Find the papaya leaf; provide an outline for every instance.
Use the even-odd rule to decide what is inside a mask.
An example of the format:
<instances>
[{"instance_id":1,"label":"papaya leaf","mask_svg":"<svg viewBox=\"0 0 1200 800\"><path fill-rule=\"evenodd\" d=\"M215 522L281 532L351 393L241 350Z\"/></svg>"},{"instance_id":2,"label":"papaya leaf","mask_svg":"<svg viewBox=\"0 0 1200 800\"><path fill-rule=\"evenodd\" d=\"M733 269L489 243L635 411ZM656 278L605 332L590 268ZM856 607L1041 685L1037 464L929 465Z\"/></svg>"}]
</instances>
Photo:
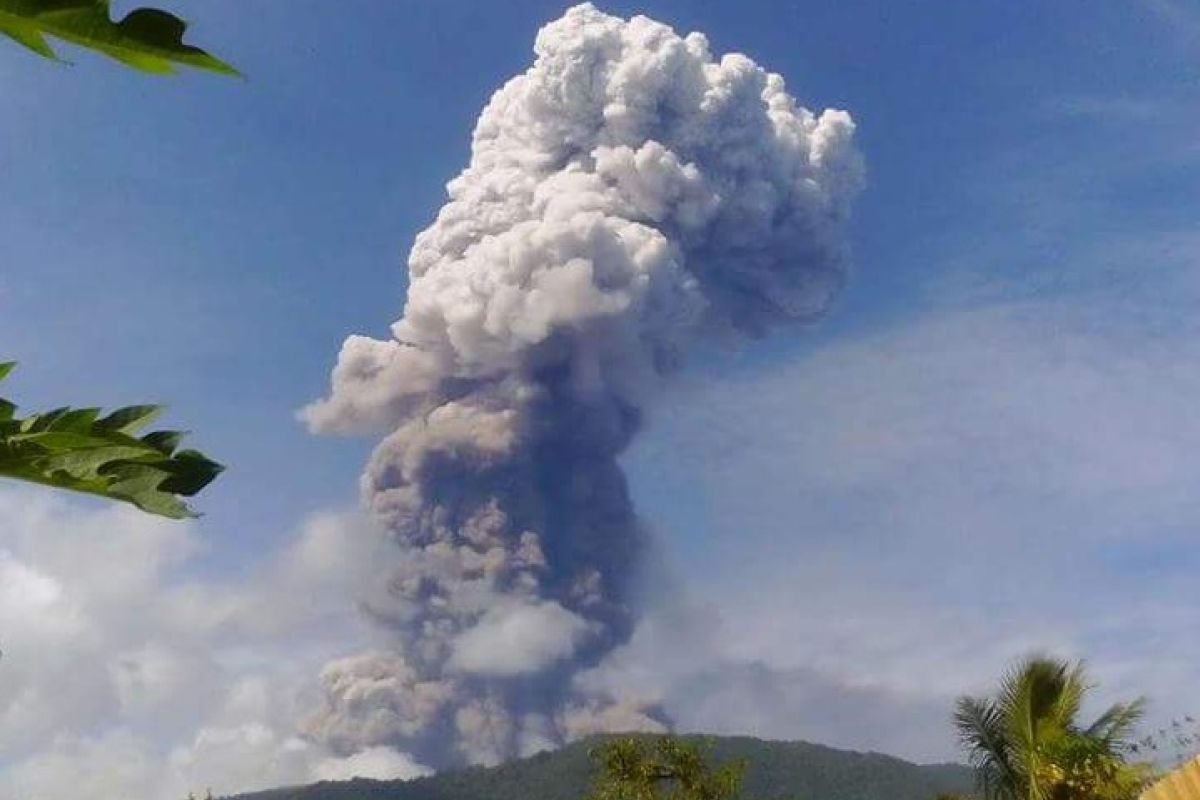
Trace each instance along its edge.
<instances>
[{"instance_id":1,"label":"papaya leaf","mask_svg":"<svg viewBox=\"0 0 1200 800\"><path fill-rule=\"evenodd\" d=\"M162 411L160 406L135 406L119 409L102 418L100 408L63 409L17 419L16 405L0 397L0 478L23 480L133 504L144 511L176 519L197 516L181 498L196 495L222 472L224 467L195 450L176 450L185 434L177 431L157 431L138 437L137 433ZM0 382L11 372L14 363L0 363Z\"/></svg>"},{"instance_id":2,"label":"papaya leaf","mask_svg":"<svg viewBox=\"0 0 1200 800\"><path fill-rule=\"evenodd\" d=\"M240 76L235 68L201 49L184 43L183 38L187 24L177 16L159 9L141 8L133 11L117 22L111 18L109 0L0 0L0 32L38 54L53 60L60 60L47 41L48 35L104 54L140 71L156 74L170 74L179 64L229 75Z\"/></svg>"},{"instance_id":3,"label":"papaya leaf","mask_svg":"<svg viewBox=\"0 0 1200 800\"><path fill-rule=\"evenodd\" d=\"M141 437L143 442L152 446L159 450L164 456L170 456L178 447L182 440L188 433L180 431L157 431Z\"/></svg>"},{"instance_id":4,"label":"papaya leaf","mask_svg":"<svg viewBox=\"0 0 1200 800\"><path fill-rule=\"evenodd\" d=\"M150 405L123 407L97 422L97 427L103 429L132 435L148 424L161 413L161 407Z\"/></svg>"}]
</instances>

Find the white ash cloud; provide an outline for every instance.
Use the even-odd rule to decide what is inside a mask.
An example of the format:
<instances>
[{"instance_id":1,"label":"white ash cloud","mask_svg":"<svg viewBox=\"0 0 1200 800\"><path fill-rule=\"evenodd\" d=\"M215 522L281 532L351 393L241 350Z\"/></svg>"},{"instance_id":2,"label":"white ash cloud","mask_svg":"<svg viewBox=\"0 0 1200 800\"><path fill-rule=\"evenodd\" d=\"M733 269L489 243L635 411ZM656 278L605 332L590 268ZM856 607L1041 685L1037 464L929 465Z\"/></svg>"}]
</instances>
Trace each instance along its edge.
<instances>
[{"instance_id":1,"label":"white ash cloud","mask_svg":"<svg viewBox=\"0 0 1200 800\"><path fill-rule=\"evenodd\" d=\"M381 780L393 779L399 776L409 779L433 774L431 770L414 762L406 755L386 747L377 747L365 750L340 760L329 759L317 765L314 771L318 780L329 781L340 781L349 780L357 777Z\"/></svg>"},{"instance_id":2,"label":"white ash cloud","mask_svg":"<svg viewBox=\"0 0 1200 800\"><path fill-rule=\"evenodd\" d=\"M303 415L318 432L386 432L363 477L365 503L392 533L398 550L390 594L367 610L392 639L390 647L328 665L325 702L308 731L345 755L380 746L396 747L429 764L489 763L605 728L661 728L666 721L654 706L585 690L574 679L628 639L635 619L629 590L646 543L617 461L641 426L657 384L679 367L689 344L704 335L761 335L776 323L819 317L846 279L844 221L863 174L849 115L836 109L813 114L788 94L783 79L737 53L714 58L702 33L679 34L643 16L623 21L584 3L539 31L534 66L496 92L476 123L470 165L448 185L449 200L411 248L407 302L387 341L352 335L343 345L328 398L308 407Z\"/></svg>"},{"instance_id":3,"label":"white ash cloud","mask_svg":"<svg viewBox=\"0 0 1200 800\"><path fill-rule=\"evenodd\" d=\"M579 642L587 633L588 625L581 617L552 602L542 602L535 604L523 603L514 607L502 605L487 610L476 624L457 638L448 664L453 669L482 675L513 676L539 671L553 663L573 655Z\"/></svg>"}]
</instances>

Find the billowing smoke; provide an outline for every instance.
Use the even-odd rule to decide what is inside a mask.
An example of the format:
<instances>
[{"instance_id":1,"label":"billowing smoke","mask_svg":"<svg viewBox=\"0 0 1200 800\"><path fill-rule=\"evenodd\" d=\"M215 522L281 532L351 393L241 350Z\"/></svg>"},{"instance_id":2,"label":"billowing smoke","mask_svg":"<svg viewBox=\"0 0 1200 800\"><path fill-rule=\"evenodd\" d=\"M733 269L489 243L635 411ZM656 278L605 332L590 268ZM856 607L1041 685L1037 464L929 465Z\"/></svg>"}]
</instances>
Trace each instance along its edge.
<instances>
[{"instance_id":1,"label":"billowing smoke","mask_svg":"<svg viewBox=\"0 0 1200 800\"><path fill-rule=\"evenodd\" d=\"M843 224L862 173L849 115L833 110L814 115L788 95L783 79L736 53L714 60L702 33L681 36L644 16L622 21L584 3L539 31L534 66L496 92L476 123L469 166L448 185L449 200L412 247L407 304L386 342L354 335L342 345L330 397L303 412L314 430L340 432L387 431L362 479L365 502L391 533L399 549L386 597L368 609L390 640L388 648L331 663L324 672L325 703L309 732L344 753L387 744L432 765L494 762L601 730L662 728L662 713L634 699L589 694L574 679L628 638L635 620L630 589L646 543L617 460L642 425L656 386L678 368L690 342L709 334L759 336L775 323L819 316L845 280Z\"/></svg>"}]
</instances>

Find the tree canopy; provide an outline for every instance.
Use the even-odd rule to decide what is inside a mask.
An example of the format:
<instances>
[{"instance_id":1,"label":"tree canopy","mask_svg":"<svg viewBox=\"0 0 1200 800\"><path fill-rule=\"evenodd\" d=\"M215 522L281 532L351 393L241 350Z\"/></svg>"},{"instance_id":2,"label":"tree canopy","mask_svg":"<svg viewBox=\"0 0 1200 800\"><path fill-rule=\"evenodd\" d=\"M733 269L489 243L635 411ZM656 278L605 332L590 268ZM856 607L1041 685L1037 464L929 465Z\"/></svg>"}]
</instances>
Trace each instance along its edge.
<instances>
[{"instance_id":1,"label":"tree canopy","mask_svg":"<svg viewBox=\"0 0 1200 800\"><path fill-rule=\"evenodd\" d=\"M709 765L697 745L671 736L660 736L651 741L641 738L629 737L612 740L597 747L591 754L598 766L593 791L587 800L732 800L738 793L745 767L744 763L734 762L715 767Z\"/></svg>"},{"instance_id":2,"label":"tree canopy","mask_svg":"<svg viewBox=\"0 0 1200 800\"><path fill-rule=\"evenodd\" d=\"M961 697L956 704L955 724L986 800L1134 800L1149 776L1149 766L1127 762L1133 730L1143 711L1143 700L1114 704L1087 726L1077 720L1085 694L1090 688L1083 665L1037 656L1022 660L1003 678L996 696L983 698Z\"/></svg>"}]
</instances>

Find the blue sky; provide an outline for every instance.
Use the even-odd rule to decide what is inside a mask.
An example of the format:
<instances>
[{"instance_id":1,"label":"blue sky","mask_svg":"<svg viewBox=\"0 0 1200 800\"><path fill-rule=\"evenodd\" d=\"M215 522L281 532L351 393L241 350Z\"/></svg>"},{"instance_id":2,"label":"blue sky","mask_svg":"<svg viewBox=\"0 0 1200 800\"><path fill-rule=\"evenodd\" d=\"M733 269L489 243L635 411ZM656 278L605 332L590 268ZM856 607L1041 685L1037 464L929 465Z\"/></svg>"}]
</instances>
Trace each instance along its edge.
<instances>
[{"instance_id":1,"label":"blue sky","mask_svg":"<svg viewBox=\"0 0 1200 800\"><path fill-rule=\"evenodd\" d=\"M955 693L984 688L1008 660L1035 646L1090 658L1101 681L1118 694L1189 692L1178 704L1196 710L1195 649L1166 652L1200 609L1193 493L1200 428L1194 417L1198 277L1200 12L1178 0L1103 3L691 2L602 3L608 13L641 14L710 36L714 52L741 51L783 76L804 106L845 108L855 117L870 184L854 208L855 277L830 317L811 330L782 332L739 353L697 352L627 460L634 492L681 584L724 625L715 643L679 645L710 667L676 665L643 635L627 653L628 673L673 696L686 726L811 739L929 759L953 756L944 711ZM189 73L170 80L146 78L80 52L69 69L12 47L1 48L0 341L21 366L6 388L23 406L167 401L170 424L194 430L193 442L231 466L199 500L206 518L183 529L149 526L95 504L8 489L9 540L0 535L0 575L39 575L71 587L28 537L133 526L150 540L141 604L196 585L214 593L254 574L284 593L294 552L326 515L351 509L370 441L312 437L294 418L295 409L324 393L337 348L348 333L383 335L402 307L406 250L443 201L445 184L467 161L471 124L493 90L529 64L534 33L566 7L541 1L328 3L212 0L171 4L193 23L190 36L245 71L245 82ZM115 702L92 713L57 716L41 738L0 739L0 784L68 737L79 751L120 731L165 737L160 719ZM261 639L220 640L250 661L298 641L309 623L290 618ZM41 666L33 660L0 696L0 721L16 707ZM772 670L781 697L762 698L752 668ZM125 650L165 646L124 627L117 639ZM314 664L344 643L310 636ZM353 599L330 589L329 610ZM190 743L194 729L168 733Z\"/></svg>"}]
</instances>

